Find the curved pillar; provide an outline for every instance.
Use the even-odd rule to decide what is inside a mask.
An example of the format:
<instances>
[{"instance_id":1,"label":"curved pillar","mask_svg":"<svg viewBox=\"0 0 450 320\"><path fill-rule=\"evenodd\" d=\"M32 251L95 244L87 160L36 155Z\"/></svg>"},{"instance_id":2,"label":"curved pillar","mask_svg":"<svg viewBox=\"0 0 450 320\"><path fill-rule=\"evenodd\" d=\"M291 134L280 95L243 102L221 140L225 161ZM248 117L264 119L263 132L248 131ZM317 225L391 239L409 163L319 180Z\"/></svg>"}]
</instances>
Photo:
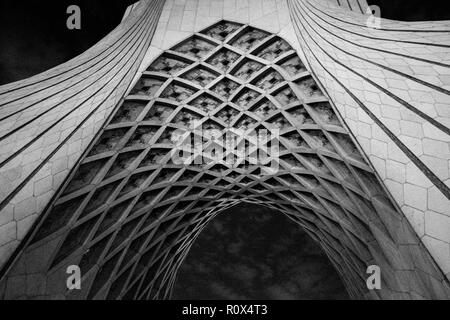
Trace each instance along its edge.
<instances>
[{"instance_id":1,"label":"curved pillar","mask_svg":"<svg viewBox=\"0 0 450 320\"><path fill-rule=\"evenodd\" d=\"M124 21L106 37L88 51L64 64L31 78L0 87L0 265L4 265L10 256L25 237L30 228L63 182L86 148L91 142L114 108L127 91L144 57L153 36L164 2L165 1L144 1L135 6Z\"/></svg>"},{"instance_id":2,"label":"curved pillar","mask_svg":"<svg viewBox=\"0 0 450 320\"><path fill-rule=\"evenodd\" d=\"M443 272L450 278L450 191L449 187L450 133L450 115L448 111L450 103L450 21L424 22L403 22L380 19L380 29L367 28L367 17L338 6L331 1L325 2L313 0L288 0L290 11L297 35L309 65L324 87L385 185Z\"/></svg>"}]
</instances>

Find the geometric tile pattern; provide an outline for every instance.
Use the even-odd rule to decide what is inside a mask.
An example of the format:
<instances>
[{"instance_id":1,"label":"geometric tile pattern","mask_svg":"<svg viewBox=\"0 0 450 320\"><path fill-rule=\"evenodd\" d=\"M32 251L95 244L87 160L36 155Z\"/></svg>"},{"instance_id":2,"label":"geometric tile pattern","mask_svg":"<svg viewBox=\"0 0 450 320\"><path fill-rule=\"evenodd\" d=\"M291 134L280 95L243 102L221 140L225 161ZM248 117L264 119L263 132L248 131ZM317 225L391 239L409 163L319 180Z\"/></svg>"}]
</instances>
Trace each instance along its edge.
<instances>
[{"instance_id":1,"label":"geometric tile pattern","mask_svg":"<svg viewBox=\"0 0 450 320\"><path fill-rule=\"evenodd\" d=\"M44 284L35 296L60 294L69 298L108 299L162 299L170 297L177 271L192 243L204 226L220 212L240 202L258 203L282 212L301 225L324 249L342 276L352 297L395 297L413 291L436 298L448 297L449 292L444 283L435 283L416 269L418 263L439 277L439 270L423 247L403 214L395 207L330 102L290 45L280 37L252 27L232 22L222 21L191 37L164 53L151 64L102 130L55 199L43 214L41 220L22 249L17 265L34 266L43 277L35 280L37 286ZM190 138L199 127L218 130L223 136L236 129L278 129L280 150L277 173L263 174L264 167L244 161L229 164L226 160L232 153L209 158L202 165L175 163L171 157L177 141L172 133L181 129ZM66 266L75 264L80 266L85 284L80 293L67 292L63 279ZM365 281L367 265L383 266L383 290L368 292ZM254 142L246 135L238 137L238 143L252 146ZM216 142L211 138L203 148L208 148Z\"/></svg>"}]
</instances>

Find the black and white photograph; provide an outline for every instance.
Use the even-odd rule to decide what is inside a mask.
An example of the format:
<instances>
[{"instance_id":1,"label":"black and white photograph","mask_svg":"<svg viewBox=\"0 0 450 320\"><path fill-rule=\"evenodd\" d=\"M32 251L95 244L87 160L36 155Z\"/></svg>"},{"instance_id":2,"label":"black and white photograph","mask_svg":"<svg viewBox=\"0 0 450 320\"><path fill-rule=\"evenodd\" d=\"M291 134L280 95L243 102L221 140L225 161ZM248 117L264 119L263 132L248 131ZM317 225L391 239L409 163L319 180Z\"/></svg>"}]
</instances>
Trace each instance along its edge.
<instances>
[{"instance_id":1,"label":"black and white photograph","mask_svg":"<svg viewBox=\"0 0 450 320\"><path fill-rule=\"evenodd\" d=\"M172 319L261 319L282 318L279 303L294 311L307 302L379 300L450 300L450 3L446 1L398 0L102 0L20 1L2 0L0 4L0 300L107 300L146 301L144 309L163 308Z\"/></svg>"}]
</instances>

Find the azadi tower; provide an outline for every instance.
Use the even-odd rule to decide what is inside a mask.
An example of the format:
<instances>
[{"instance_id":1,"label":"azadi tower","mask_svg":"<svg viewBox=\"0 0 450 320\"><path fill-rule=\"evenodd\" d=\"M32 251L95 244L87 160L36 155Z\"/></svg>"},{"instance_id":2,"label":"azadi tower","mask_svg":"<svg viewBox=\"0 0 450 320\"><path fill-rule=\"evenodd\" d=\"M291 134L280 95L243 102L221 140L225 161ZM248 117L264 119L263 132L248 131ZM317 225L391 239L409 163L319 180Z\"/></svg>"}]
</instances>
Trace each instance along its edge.
<instances>
[{"instance_id":1,"label":"azadi tower","mask_svg":"<svg viewBox=\"0 0 450 320\"><path fill-rule=\"evenodd\" d=\"M90 50L62 65L28 79L0 87L0 298L10 299L169 299L179 267L203 227L223 210L242 202L260 203L288 216L319 243L343 279L350 296L356 299L450 299L450 21L404 22L381 19L379 27L368 26L367 3L361 0L143 0L129 7L120 25ZM261 129L276 132L265 151L273 170L263 163L244 160L230 148L219 156L205 151L226 141L219 136L208 136L197 151L187 154L182 161L174 161L173 154L201 128L225 135L235 133L239 144L259 150L252 135L235 132ZM377 265L381 271L381 289L370 290L366 283L368 266ZM80 291L67 289L68 266L79 266L82 278ZM204 152L203 161L187 161Z\"/></svg>"}]
</instances>

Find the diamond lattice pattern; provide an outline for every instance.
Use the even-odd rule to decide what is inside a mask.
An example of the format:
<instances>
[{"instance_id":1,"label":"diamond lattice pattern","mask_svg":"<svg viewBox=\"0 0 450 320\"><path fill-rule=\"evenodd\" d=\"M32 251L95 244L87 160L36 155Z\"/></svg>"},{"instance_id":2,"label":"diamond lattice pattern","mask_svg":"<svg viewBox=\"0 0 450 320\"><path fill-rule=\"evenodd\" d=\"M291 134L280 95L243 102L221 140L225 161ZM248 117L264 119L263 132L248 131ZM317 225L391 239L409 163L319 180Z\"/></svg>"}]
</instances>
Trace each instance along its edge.
<instances>
[{"instance_id":1,"label":"diamond lattice pattern","mask_svg":"<svg viewBox=\"0 0 450 320\"><path fill-rule=\"evenodd\" d=\"M390 251L383 248L402 235L402 218L393 206L332 106L291 46L279 37L251 27L227 22L222 22L197 34L164 53L151 64L99 135L52 205L45 213L45 218L34 233L30 245L44 246L57 235L61 238L59 245L54 247L48 272L72 264L79 264L84 276L91 279L86 298L131 299L168 298L178 269L198 233L216 214L242 201L262 204L284 213L304 227L309 234L320 243L347 283L355 283L350 289L355 296L365 293L363 278L366 266L375 260L389 260ZM223 135L235 129L279 129L279 170L273 175L263 174L261 166L244 161L228 164L223 160L231 154L224 154L222 159L210 159L203 164L174 164L170 153L174 148L173 132L182 129L188 132L195 122L205 128L220 130ZM252 144L244 134L239 143ZM382 251L386 255L381 258L373 253Z\"/></svg>"}]
</instances>

